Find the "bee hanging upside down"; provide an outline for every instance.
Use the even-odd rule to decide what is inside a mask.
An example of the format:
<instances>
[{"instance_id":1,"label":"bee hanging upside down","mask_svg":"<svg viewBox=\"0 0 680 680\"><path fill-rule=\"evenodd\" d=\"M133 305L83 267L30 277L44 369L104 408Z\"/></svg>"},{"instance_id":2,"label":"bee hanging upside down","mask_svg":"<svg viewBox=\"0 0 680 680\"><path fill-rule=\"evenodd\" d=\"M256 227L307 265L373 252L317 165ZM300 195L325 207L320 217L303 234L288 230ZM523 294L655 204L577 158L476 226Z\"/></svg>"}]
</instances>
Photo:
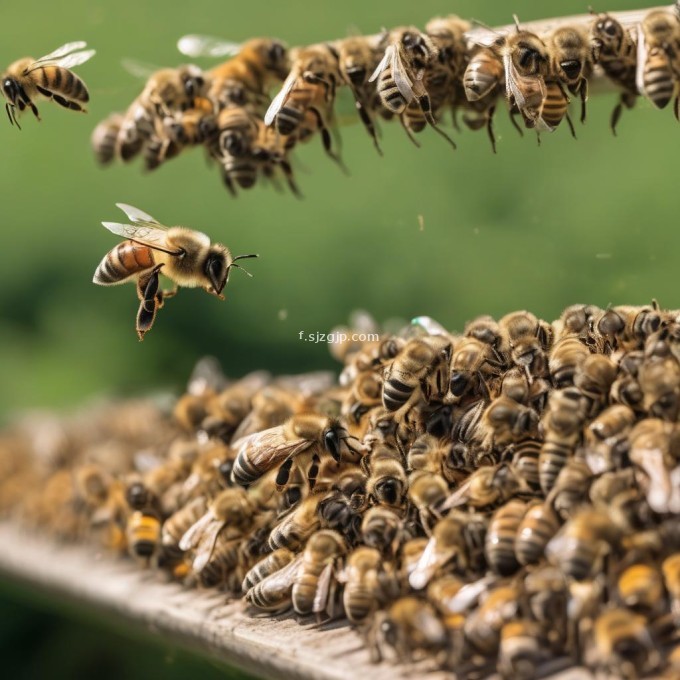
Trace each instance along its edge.
<instances>
[{"instance_id":1,"label":"bee hanging upside down","mask_svg":"<svg viewBox=\"0 0 680 680\"><path fill-rule=\"evenodd\" d=\"M7 101L5 106L10 123L21 129L17 119L16 108L21 112L29 108L36 118L41 120L34 99L40 96L51 99L64 108L85 112L82 104L89 102L89 93L84 83L70 69L86 62L95 54L95 50L84 50L87 43L80 41L65 44L56 50L36 60L30 57L20 59L11 64L1 76L2 92Z\"/></svg>"},{"instance_id":2,"label":"bee hanging upside down","mask_svg":"<svg viewBox=\"0 0 680 680\"><path fill-rule=\"evenodd\" d=\"M237 264L236 260L259 257L255 255L233 256L227 247L219 243L212 243L206 234L183 227L165 227L148 214L126 204L117 204L126 214L133 224L102 223L111 232L127 239L110 250L99 264L93 278L95 284L109 286L131 281L136 281L138 295L141 302L137 316L136 328L140 341L152 327L157 311L163 304L165 299L176 294L178 287L200 287L223 300L222 292L228 280L231 267L244 269ZM161 272L175 283L174 288L168 291L159 289L159 276Z\"/></svg>"}]
</instances>

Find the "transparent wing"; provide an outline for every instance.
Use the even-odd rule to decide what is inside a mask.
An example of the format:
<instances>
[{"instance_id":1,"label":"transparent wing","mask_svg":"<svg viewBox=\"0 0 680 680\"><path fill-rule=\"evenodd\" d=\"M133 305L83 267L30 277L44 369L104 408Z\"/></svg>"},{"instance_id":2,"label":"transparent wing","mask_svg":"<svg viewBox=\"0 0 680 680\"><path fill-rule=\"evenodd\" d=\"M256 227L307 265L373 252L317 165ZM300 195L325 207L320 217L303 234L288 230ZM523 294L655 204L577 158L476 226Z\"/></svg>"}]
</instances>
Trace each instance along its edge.
<instances>
[{"instance_id":1,"label":"transparent wing","mask_svg":"<svg viewBox=\"0 0 680 680\"><path fill-rule=\"evenodd\" d=\"M521 111L526 106L526 100L517 85L517 81L518 75L510 57L508 54L503 56L503 60L505 72L506 88L507 95L509 99L514 98L516 104Z\"/></svg>"},{"instance_id":2,"label":"transparent wing","mask_svg":"<svg viewBox=\"0 0 680 680\"><path fill-rule=\"evenodd\" d=\"M413 84L406 71L402 62L399 50L396 46L393 46L392 61L393 76L397 87L407 103L412 101L414 97Z\"/></svg>"},{"instance_id":3,"label":"transparent wing","mask_svg":"<svg viewBox=\"0 0 680 680\"><path fill-rule=\"evenodd\" d=\"M455 613L462 613L468 610L488 588L493 581L493 577L487 576L479 580L465 585L451 598L444 603L448 612Z\"/></svg>"},{"instance_id":4,"label":"transparent wing","mask_svg":"<svg viewBox=\"0 0 680 680\"><path fill-rule=\"evenodd\" d=\"M333 573L333 566L330 562L324 568L320 575L317 583L317 587L314 598L312 611L315 613L322 613L327 610L329 594Z\"/></svg>"},{"instance_id":5,"label":"transparent wing","mask_svg":"<svg viewBox=\"0 0 680 680\"><path fill-rule=\"evenodd\" d=\"M213 57L232 56L238 53L242 46L238 43L228 41L218 38L204 35L192 34L186 35L179 39L177 46L180 53L190 57Z\"/></svg>"},{"instance_id":6,"label":"transparent wing","mask_svg":"<svg viewBox=\"0 0 680 680\"><path fill-rule=\"evenodd\" d=\"M298 557L277 571L263 579L260 583L262 588L269 590L277 590L288 588L292 588L294 582L302 563L303 556L299 555Z\"/></svg>"},{"instance_id":7,"label":"transparent wing","mask_svg":"<svg viewBox=\"0 0 680 680\"><path fill-rule=\"evenodd\" d=\"M102 222L103 226L113 233L126 239L132 240L148 247L173 255L178 255L182 253L181 249L174 249L167 245L166 239L167 233L161 229L156 229L144 226L136 226L125 224L106 222Z\"/></svg>"},{"instance_id":8,"label":"transparent wing","mask_svg":"<svg viewBox=\"0 0 680 680\"><path fill-rule=\"evenodd\" d=\"M35 61L24 72L29 73L38 68L49 66L58 66L62 68L72 68L86 62L96 54L96 50L85 50L74 52L76 50L85 47L86 42L78 42L68 43L49 54L42 57Z\"/></svg>"},{"instance_id":9,"label":"transparent wing","mask_svg":"<svg viewBox=\"0 0 680 680\"><path fill-rule=\"evenodd\" d=\"M135 77L145 80L149 78L160 69L160 67L149 63L127 58L121 59L121 64L126 71Z\"/></svg>"},{"instance_id":10,"label":"transparent wing","mask_svg":"<svg viewBox=\"0 0 680 680\"><path fill-rule=\"evenodd\" d=\"M288 440L284 435L284 430L282 426L278 426L248 436L236 443L239 457L244 457L259 469L271 469L289 457L296 455L312 445L311 441L303 439Z\"/></svg>"},{"instance_id":11,"label":"transparent wing","mask_svg":"<svg viewBox=\"0 0 680 680\"><path fill-rule=\"evenodd\" d=\"M157 227L164 228L154 217L130 205L122 203L117 203L116 206L126 213L129 219L138 224L153 225Z\"/></svg>"},{"instance_id":12,"label":"transparent wing","mask_svg":"<svg viewBox=\"0 0 680 680\"><path fill-rule=\"evenodd\" d=\"M211 522L215 521L215 515L209 510L186 531L180 540L178 546L182 551L186 551L195 547L199 542L202 534ZM222 523L216 522L219 526Z\"/></svg>"},{"instance_id":13,"label":"transparent wing","mask_svg":"<svg viewBox=\"0 0 680 680\"><path fill-rule=\"evenodd\" d=\"M297 72L292 71L288 76L283 84L281 91L277 94L271 103L265 115L264 120L266 126L271 126L275 118L287 99L297 80Z\"/></svg>"},{"instance_id":14,"label":"transparent wing","mask_svg":"<svg viewBox=\"0 0 680 680\"><path fill-rule=\"evenodd\" d=\"M468 479L457 489L452 493L442 505L442 510L446 510L454 508L466 503L469 497L470 481Z\"/></svg>"},{"instance_id":15,"label":"transparent wing","mask_svg":"<svg viewBox=\"0 0 680 680\"><path fill-rule=\"evenodd\" d=\"M199 542L195 550L194 557L192 564L192 568L195 573L199 573L203 570L210 560L214 551L218 536L224 527L224 523L217 521L213 521L200 536Z\"/></svg>"},{"instance_id":16,"label":"transparent wing","mask_svg":"<svg viewBox=\"0 0 680 680\"><path fill-rule=\"evenodd\" d=\"M396 45L389 45L386 49L384 55L382 59L369 79L369 82L374 82L382 72L386 69L392 58L392 54L396 49Z\"/></svg>"},{"instance_id":17,"label":"transparent wing","mask_svg":"<svg viewBox=\"0 0 680 680\"><path fill-rule=\"evenodd\" d=\"M443 550L436 539L432 536L429 540L421 556L415 566L409 577L409 583L414 589L419 590L425 587L432 578L437 570L452 557L455 551L451 549L447 550Z\"/></svg>"},{"instance_id":18,"label":"transparent wing","mask_svg":"<svg viewBox=\"0 0 680 680\"><path fill-rule=\"evenodd\" d=\"M52 52L37 59L35 63L54 60L62 57L76 50L81 50L87 46L86 41L75 41L64 44Z\"/></svg>"},{"instance_id":19,"label":"transparent wing","mask_svg":"<svg viewBox=\"0 0 680 680\"><path fill-rule=\"evenodd\" d=\"M637 34L637 55L636 78L636 83L638 91L641 95L645 95L644 80L644 73L647 60L647 48L643 30L642 29L641 25L638 25Z\"/></svg>"}]
</instances>

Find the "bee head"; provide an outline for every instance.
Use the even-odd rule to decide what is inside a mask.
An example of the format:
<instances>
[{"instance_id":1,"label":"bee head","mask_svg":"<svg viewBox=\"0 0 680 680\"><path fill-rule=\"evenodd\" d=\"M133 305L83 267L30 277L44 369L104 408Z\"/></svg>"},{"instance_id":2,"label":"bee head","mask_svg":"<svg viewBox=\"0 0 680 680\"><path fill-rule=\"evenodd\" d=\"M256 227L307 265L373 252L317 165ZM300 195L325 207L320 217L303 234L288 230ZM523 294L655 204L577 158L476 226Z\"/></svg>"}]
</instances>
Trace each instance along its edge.
<instances>
[{"instance_id":1,"label":"bee head","mask_svg":"<svg viewBox=\"0 0 680 680\"><path fill-rule=\"evenodd\" d=\"M566 76L568 80L573 81L577 80L580 76L582 71L582 65L580 60L575 59L573 60L567 60L560 62L560 66L562 70Z\"/></svg>"},{"instance_id":2,"label":"bee head","mask_svg":"<svg viewBox=\"0 0 680 680\"><path fill-rule=\"evenodd\" d=\"M204 266L204 273L211 285L208 292L220 297L223 290L228 280L231 268L238 268L244 271L248 276L253 276L248 272L236 263L237 260L255 258L259 256L255 254L238 256L232 259L231 254L227 248L220 244L212 244L208 253Z\"/></svg>"},{"instance_id":3,"label":"bee head","mask_svg":"<svg viewBox=\"0 0 680 680\"><path fill-rule=\"evenodd\" d=\"M280 41L276 40L271 40L264 43L264 50L263 59L265 68L278 78L282 80L286 78L290 69L288 51L286 45Z\"/></svg>"},{"instance_id":4,"label":"bee head","mask_svg":"<svg viewBox=\"0 0 680 680\"><path fill-rule=\"evenodd\" d=\"M9 78L5 78L2 83L2 89L3 93L10 103L15 104L18 93L18 89L16 83L13 79Z\"/></svg>"}]
</instances>

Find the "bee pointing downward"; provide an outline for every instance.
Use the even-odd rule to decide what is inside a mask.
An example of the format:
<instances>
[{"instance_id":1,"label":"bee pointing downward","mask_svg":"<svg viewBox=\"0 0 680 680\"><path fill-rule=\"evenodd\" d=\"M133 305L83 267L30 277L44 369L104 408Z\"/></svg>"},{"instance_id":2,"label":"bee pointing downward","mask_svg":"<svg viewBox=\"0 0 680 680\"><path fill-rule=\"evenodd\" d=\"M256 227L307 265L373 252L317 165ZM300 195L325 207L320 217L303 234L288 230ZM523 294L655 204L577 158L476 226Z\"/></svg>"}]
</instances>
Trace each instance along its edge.
<instances>
[{"instance_id":1,"label":"bee pointing downward","mask_svg":"<svg viewBox=\"0 0 680 680\"><path fill-rule=\"evenodd\" d=\"M206 234L183 227L165 227L148 214L129 205L118 203L118 207L125 212L132 224L102 222L112 233L127 238L108 252L98 266L93 278L95 284L109 286L131 281L136 282L140 306L137 314L136 328L140 341L151 328L157 312L166 299L175 295L179 287L200 287L223 300L222 292L227 282L232 267L243 269L235 261L259 256L245 255L233 257L229 249L220 243L212 243ZM175 287L166 291L159 288L159 277L160 272L175 283Z\"/></svg>"}]
</instances>

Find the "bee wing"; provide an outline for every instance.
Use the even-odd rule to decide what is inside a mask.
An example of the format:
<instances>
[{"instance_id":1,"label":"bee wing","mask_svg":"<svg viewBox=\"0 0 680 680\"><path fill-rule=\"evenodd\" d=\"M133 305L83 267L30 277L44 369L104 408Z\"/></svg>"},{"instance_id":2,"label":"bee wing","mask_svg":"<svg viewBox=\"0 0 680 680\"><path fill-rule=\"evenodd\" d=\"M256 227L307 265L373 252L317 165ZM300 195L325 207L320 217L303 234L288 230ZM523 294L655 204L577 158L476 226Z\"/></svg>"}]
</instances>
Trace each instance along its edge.
<instances>
[{"instance_id":1,"label":"bee wing","mask_svg":"<svg viewBox=\"0 0 680 680\"><path fill-rule=\"evenodd\" d=\"M510 55L506 54L503 57L503 61L505 73L506 87L506 91L508 99L514 98L515 102L520 110L522 110L526 104L526 100L517 85L518 74L512 62Z\"/></svg>"},{"instance_id":2,"label":"bee wing","mask_svg":"<svg viewBox=\"0 0 680 680\"><path fill-rule=\"evenodd\" d=\"M202 534L211 522L215 521L215 515L209 510L185 532L179 542L178 547L183 551L189 550L195 547L199 542ZM215 523L219 525L221 523L217 522Z\"/></svg>"},{"instance_id":3,"label":"bee wing","mask_svg":"<svg viewBox=\"0 0 680 680\"><path fill-rule=\"evenodd\" d=\"M106 222L102 222L102 225L114 234L147 246L155 250L161 251L176 256L182 253L182 249L173 249L167 244L166 237L166 232L161 229L142 226L136 226L125 224Z\"/></svg>"},{"instance_id":4,"label":"bee wing","mask_svg":"<svg viewBox=\"0 0 680 680\"><path fill-rule=\"evenodd\" d=\"M34 63L57 59L77 50L81 50L87 46L86 41L75 41L64 44L52 52L37 59Z\"/></svg>"},{"instance_id":5,"label":"bee wing","mask_svg":"<svg viewBox=\"0 0 680 680\"><path fill-rule=\"evenodd\" d=\"M413 84L406 71L402 62L399 50L397 46L393 46L394 48L392 55L392 73L397 87L407 103L412 101L414 97Z\"/></svg>"},{"instance_id":6,"label":"bee wing","mask_svg":"<svg viewBox=\"0 0 680 680\"><path fill-rule=\"evenodd\" d=\"M122 68L135 77L146 80L161 68L157 65L152 64L140 61L134 59L125 58L121 60Z\"/></svg>"},{"instance_id":7,"label":"bee wing","mask_svg":"<svg viewBox=\"0 0 680 680\"><path fill-rule=\"evenodd\" d=\"M218 38L204 35L192 34L183 36L178 40L177 47L180 53L190 57L211 57L234 56L241 50L241 44L228 41Z\"/></svg>"},{"instance_id":8,"label":"bee wing","mask_svg":"<svg viewBox=\"0 0 680 680\"><path fill-rule=\"evenodd\" d=\"M453 492L441 506L441 510L448 510L457 507L466 503L469 497L470 480L469 479Z\"/></svg>"},{"instance_id":9,"label":"bee wing","mask_svg":"<svg viewBox=\"0 0 680 680\"><path fill-rule=\"evenodd\" d=\"M395 45L389 45L386 49L384 55L382 59L369 79L369 82L373 82L377 79L381 72L385 70L392 59L392 53L397 49Z\"/></svg>"},{"instance_id":10,"label":"bee wing","mask_svg":"<svg viewBox=\"0 0 680 680\"><path fill-rule=\"evenodd\" d=\"M283 427L278 426L247 436L236 443L239 457L244 457L258 469L271 469L288 458L297 454L313 444L305 439L288 440L284 435Z\"/></svg>"},{"instance_id":11,"label":"bee wing","mask_svg":"<svg viewBox=\"0 0 680 680\"><path fill-rule=\"evenodd\" d=\"M167 229L159 221L147 213L130 205L122 203L118 203L115 205L124 212L130 220L137 224L143 224L147 226L155 226L156 228Z\"/></svg>"},{"instance_id":12,"label":"bee wing","mask_svg":"<svg viewBox=\"0 0 680 680\"><path fill-rule=\"evenodd\" d=\"M324 568L319 576L313 602L313 613L323 613L326 609L328 605L328 600L333 572L333 567L332 563L328 563Z\"/></svg>"},{"instance_id":13,"label":"bee wing","mask_svg":"<svg viewBox=\"0 0 680 680\"><path fill-rule=\"evenodd\" d=\"M637 32L637 53L636 76L636 83L638 91L641 95L645 96L644 79L644 73L647 60L647 48L643 30L642 29L641 25L638 25Z\"/></svg>"},{"instance_id":14,"label":"bee wing","mask_svg":"<svg viewBox=\"0 0 680 680\"><path fill-rule=\"evenodd\" d=\"M443 603L449 613L462 613L468 610L488 588L493 581L493 577L487 576L474 582L464 585L454 596Z\"/></svg>"},{"instance_id":15,"label":"bee wing","mask_svg":"<svg viewBox=\"0 0 680 680\"><path fill-rule=\"evenodd\" d=\"M76 52L73 51L87 46L85 42L79 42L67 43L53 52L38 59L31 64L24 72L29 73L39 68L50 66L57 66L63 68L72 68L86 62L96 54L96 50L84 50Z\"/></svg>"},{"instance_id":16,"label":"bee wing","mask_svg":"<svg viewBox=\"0 0 680 680\"><path fill-rule=\"evenodd\" d=\"M213 553L218 536L220 532L224 527L224 523L220 521L215 520L207 526L200 536L199 542L195 549L194 558L192 563L192 567L195 573L200 573L208 563Z\"/></svg>"},{"instance_id":17,"label":"bee wing","mask_svg":"<svg viewBox=\"0 0 680 680\"><path fill-rule=\"evenodd\" d=\"M303 555L300 554L292 561L264 579L260 583L277 590L293 586L294 582L302 563Z\"/></svg>"},{"instance_id":18,"label":"bee wing","mask_svg":"<svg viewBox=\"0 0 680 680\"><path fill-rule=\"evenodd\" d=\"M287 99L297 80L297 72L292 70L283 84L281 91L278 93L272 101L264 117L264 122L266 126L271 126L275 118Z\"/></svg>"},{"instance_id":19,"label":"bee wing","mask_svg":"<svg viewBox=\"0 0 680 680\"><path fill-rule=\"evenodd\" d=\"M669 512L669 505L673 496L673 491L670 473L665 464L663 451L659 448L637 449L632 456L633 461L641 467L650 479L647 491L647 502L654 512L663 513Z\"/></svg>"},{"instance_id":20,"label":"bee wing","mask_svg":"<svg viewBox=\"0 0 680 680\"><path fill-rule=\"evenodd\" d=\"M420 590L426 586L432 578L439 567L449 560L453 554L454 550L442 550L436 539L432 536L429 540L421 556L409 576L409 583L415 590Z\"/></svg>"}]
</instances>

